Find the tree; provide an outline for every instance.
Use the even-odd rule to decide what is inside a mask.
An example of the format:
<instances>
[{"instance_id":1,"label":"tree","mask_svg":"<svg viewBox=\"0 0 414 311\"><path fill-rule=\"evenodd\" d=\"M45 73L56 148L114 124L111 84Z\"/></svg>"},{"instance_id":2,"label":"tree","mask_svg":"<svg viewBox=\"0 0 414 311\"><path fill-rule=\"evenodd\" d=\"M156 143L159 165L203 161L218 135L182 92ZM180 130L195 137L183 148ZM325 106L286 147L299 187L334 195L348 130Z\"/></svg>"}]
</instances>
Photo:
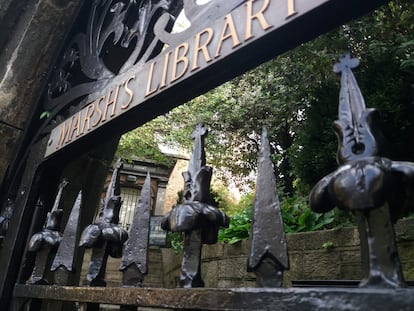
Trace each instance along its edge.
<instances>
[{"instance_id":1,"label":"tree","mask_svg":"<svg viewBox=\"0 0 414 311\"><path fill-rule=\"evenodd\" d=\"M287 194L292 194L296 184L306 193L318 179L335 169L336 140L331 125L337 117L337 109L339 89L339 77L332 72L332 67L342 53L349 51L352 55L361 59L361 66L355 73L368 107L377 107L382 113L384 134L393 142L387 155L396 160L414 160L414 146L406 144L414 133L413 115L414 111L414 42L413 38L414 2L400 0L391 2L373 13L338 28L294 49L219 87L175 109L138 130L144 132L143 137L152 138L135 146L139 149L157 146L153 141L161 139L165 143L178 144L184 148L191 146L190 133L197 123L204 122L211 131L206 143L209 164L221 169L222 177L240 180L242 184L256 167L259 139L262 126L267 126L274 153L275 168L279 177L278 186Z\"/></svg>"}]
</instances>

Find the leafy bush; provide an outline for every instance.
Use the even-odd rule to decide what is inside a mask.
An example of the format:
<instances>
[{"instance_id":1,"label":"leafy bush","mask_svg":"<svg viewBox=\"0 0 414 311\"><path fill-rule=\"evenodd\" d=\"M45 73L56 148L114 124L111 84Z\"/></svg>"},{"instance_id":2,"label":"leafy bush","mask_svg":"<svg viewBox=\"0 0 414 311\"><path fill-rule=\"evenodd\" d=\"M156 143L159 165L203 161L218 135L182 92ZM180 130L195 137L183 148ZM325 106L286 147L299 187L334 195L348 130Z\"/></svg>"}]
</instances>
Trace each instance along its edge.
<instances>
[{"instance_id":1,"label":"leafy bush","mask_svg":"<svg viewBox=\"0 0 414 311\"><path fill-rule=\"evenodd\" d=\"M250 206L243 211L236 213L230 217L230 223L228 228L221 229L219 232L218 241L222 242L226 242L230 244L233 244L238 242L249 237L251 225L252 206Z\"/></svg>"},{"instance_id":2,"label":"leafy bush","mask_svg":"<svg viewBox=\"0 0 414 311\"><path fill-rule=\"evenodd\" d=\"M306 197L293 196L294 197L288 197L281 201L281 207L285 230L286 233L292 233L314 231L326 228L330 228L334 226L335 216L335 210L322 214L312 212L308 206L308 202Z\"/></svg>"},{"instance_id":3,"label":"leafy bush","mask_svg":"<svg viewBox=\"0 0 414 311\"><path fill-rule=\"evenodd\" d=\"M167 245L171 245L170 246L174 251L178 253L182 253L183 249L183 233L181 232L168 232L167 237Z\"/></svg>"},{"instance_id":4,"label":"leafy bush","mask_svg":"<svg viewBox=\"0 0 414 311\"><path fill-rule=\"evenodd\" d=\"M355 224L355 222L352 215L336 209L324 214L315 213L310 210L307 197L301 196L287 197L281 200L281 208L285 232L288 234L293 233L306 232L334 228L347 226ZM229 216L231 217L229 228L221 229L219 233L219 241L233 244L249 237L251 226L252 211L254 198L253 194L249 194L242 199L235 213Z\"/></svg>"}]
</instances>

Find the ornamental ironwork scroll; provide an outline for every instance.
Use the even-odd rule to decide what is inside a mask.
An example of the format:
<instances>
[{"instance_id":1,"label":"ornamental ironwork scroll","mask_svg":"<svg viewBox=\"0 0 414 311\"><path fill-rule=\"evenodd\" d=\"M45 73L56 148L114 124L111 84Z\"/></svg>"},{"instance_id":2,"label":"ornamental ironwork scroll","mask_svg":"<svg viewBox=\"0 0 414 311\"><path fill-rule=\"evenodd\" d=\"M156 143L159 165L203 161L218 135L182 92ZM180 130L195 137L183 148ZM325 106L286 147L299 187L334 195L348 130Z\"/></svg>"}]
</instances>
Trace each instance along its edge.
<instances>
[{"instance_id":1,"label":"ornamental ironwork scroll","mask_svg":"<svg viewBox=\"0 0 414 311\"><path fill-rule=\"evenodd\" d=\"M93 0L91 5L87 22L83 29L73 35L66 48L49 81L42 108L50 114L42 127L42 133L48 133L54 125L83 107L78 102L88 95L95 92L111 82L114 77L134 66L140 66L162 50L164 44L156 36L152 28L155 22L166 13L172 17L164 25L166 30L171 30L173 23L173 18L177 16L182 7L182 1L163 0L159 1L149 0L140 1L128 0Z\"/></svg>"},{"instance_id":2,"label":"ornamental ironwork scroll","mask_svg":"<svg viewBox=\"0 0 414 311\"><path fill-rule=\"evenodd\" d=\"M82 100L87 96L104 88L117 76L123 74L134 67L137 71L162 51L166 47L180 43L194 32L194 28L206 27L212 20L204 17L222 16L247 0L229 0L216 6L211 3L200 5L194 0L144 0L140 1L130 0L93 0L91 4L90 12L86 23L78 32L73 34L66 47L49 80L46 92L43 97L43 109L48 117L40 128L35 140L41 135L49 133L51 129L68 117L86 106L89 102ZM176 33L170 33L177 17L182 9L192 25L187 29Z\"/></svg>"},{"instance_id":3,"label":"ornamental ironwork scroll","mask_svg":"<svg viewBox=\"0 0 414 311\"><path fill-rule=\"evenodd\" d=\"M315 186L310 195L310 207L317 212L327 212L336 206L341 209L354 212L359 218L359 230L361 242L361 250L368 260L367 274L359 285L363 287L406 287L402 272L395 239L393 224L398 218L402 208L410 198L410 192L414 185L414 163L400 162L381 157L378 153L379 148L377 137L378 129L375 120L375 110L366 108L364 99L351 69L358 66L359 60L346 53L334 67L334 71L341 74L341 87L339 100L338 119L334 124L339 143L338 154L338 162L341 166L334 172L321 179Z\"/></svg>"}]
</instances>

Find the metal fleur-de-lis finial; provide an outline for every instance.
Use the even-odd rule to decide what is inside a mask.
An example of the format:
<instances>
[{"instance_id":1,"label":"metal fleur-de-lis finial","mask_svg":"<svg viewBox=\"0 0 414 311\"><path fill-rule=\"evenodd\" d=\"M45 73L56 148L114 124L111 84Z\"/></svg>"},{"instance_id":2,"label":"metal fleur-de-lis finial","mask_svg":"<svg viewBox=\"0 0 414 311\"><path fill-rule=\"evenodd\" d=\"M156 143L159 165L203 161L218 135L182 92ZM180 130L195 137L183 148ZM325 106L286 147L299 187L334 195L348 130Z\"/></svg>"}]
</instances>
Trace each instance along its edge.
<instances>
[{"instance_id":1,"label":"metal fleur-de-lis finial","mask_svg":"<svg viewBox=\"0 0 414 311\"><path fill-rule=\"evenodd\" d=\"M361 281L360 286L367 287L406 287L398 254L393 225L402 211L402 207L412 203L412 196L410 192L414 185L414 163L393 161L378 155L376 136L372 133L378 133L372 122L373 109L366 109L363 98L355 79L350 69L358 65L358 61L347 55L333 68L337 72L341 72L341 84L338 120L335 124L339 140L338 160L341 165L338 169L320 180L314 187L310 194L310 206L313 211L321 213L327 212L336 207L340 209L354 212L359 220L358 227L364 266L365 278Z\"/></svg>"},{"instance_id":2,"label":"metal fleur-de-lis finial","mask_svg":"<svg viewBox=\"0 0 414 311\"><path fill-rule=\"evenodd\" d=\"M81 235L80 246L88 248L92 248L91 258L87 278L91 286L107 286L104 279L106 270L106 263L108 256L116 258L121 257L123 243L127 240L128 234L125 230L117 225L119 218L119 211L122 203L120 193L120 171L122 167L122 162L119 158L114 167L113 173L99 215L94 223L86 227Z\"/></svg>"},{"instance_id":3,"label":"metal fleur-de-lis finial","mask_svg":"<svg viewBox=\"0 0 414 311\"><path fill-rule=\"evenodd\" d=\"M378 144L373 133L373 117L376 112L374 109L367 109L365 103L363 96L351 69L356 68L359 64L358 58L351 58L349 52L341 57L339 63L334 65L333 71L337 73L341 73L341 87L339 99L338 114L338 120L334 122L334 127L339 139L339 145L337 157L339 165L359 158L376 155L378 152Z\"/></svg>"},{"instance_id":4,"label":"metal fleur-de-lis finial","mask_svg":"<svg viewBox=\"0 0 414 311\"><path fill-rule=\"evenodd\" d=\"M61 233L59 232L63 210L61 207L63 190L68 183L66 179L64 179L59 185L58 193L57 193L53 207L47 215L46 221L43 230L34 234L31 238L29 244L29 251L33 252L37 252L35 266L32 272L31 281L34 284L43 284L47 283L46 274L48 266L50 267L52 257L53 257L56 249L60 244L62 237Z\"/></svg>"},{"instance_id":5,"label":"metal fleur-de-lis finial","mask_svg":"<svg viewBox=\"0 0 414 311\"><path fill-rule=\"evenodd\" d=\"M184 253L181 270L180 283L181 287L203 287L204 283L201 277L201 254L202 244L212 244L217 242L218 230L220 226L228 226L228 217L221 211L215 207L210 205L211 201L210 184L212 175L212 168L205 165L206 161L204 147L204 141L207 131L203 125L199 123L193 133L194 143L193 153L188 166L188 171L182 173L185 181L184 198L184 202L176 206L168 213L164 217L161 226L164 230L179 232L184 232Z\"/></svg>"},{"instance_id":6,"label":"metal fleur-de-lis finial","mask_svg":"<svg viewBox=\"0 0 414 311\"><path fill-rule=\"evenodd\" d=\"M206 160L204 140L208 133L208 131L203 124L197 124L197 125L191 136L194 140L193 152L189 162L188 168L187 172L183 172L183 176L185 184L184 193L183 197L186 202L198 201L208 203L211 199L209 190L212 171L210 167L206 166Z\"/></svg>"}]
</instances>

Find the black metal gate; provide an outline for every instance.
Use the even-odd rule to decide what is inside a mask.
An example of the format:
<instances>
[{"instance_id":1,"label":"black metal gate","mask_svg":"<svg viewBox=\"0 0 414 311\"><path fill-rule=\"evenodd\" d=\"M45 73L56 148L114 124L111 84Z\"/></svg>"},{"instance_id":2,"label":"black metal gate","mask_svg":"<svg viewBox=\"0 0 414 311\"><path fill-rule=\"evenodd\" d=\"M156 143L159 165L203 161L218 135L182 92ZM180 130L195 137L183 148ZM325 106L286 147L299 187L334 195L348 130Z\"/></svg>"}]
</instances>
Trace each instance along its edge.
<instances>
[{"instance_id":1,"label":"black metal gate","mask_svg":"<svg viewBox=\"0 0 414 311\"><path fill-rule=\"evenodd\" d=\"M138 307L208 310L374 310L410 310L414 308L413 290L405 287L394 239L393 224L397 216L389 190L404 198L414 182L414 165L380 157L374 132L373 110L367 109L351 70L358 62L347 54L334 68L341 76L339 119L335 125L342 144L338 154L340 168L320 181L311 193L311 209L322 213L336 206L357 213L366 274L360 288L279 288L289 264L276 189L265 128L263 134L248 268L256 273L259 288L221 289L198 288L204 285L200 272L200 257L202 244L216 243L218 227L228 225L228 217L212 205L209 189L212 169L205 164L204 138L207 132L201 124L194 132L194 152L185 179L184 201L164 217L163 229L184 233L184 253L180 281L181 289L140 288L146 273L149 219L148 181L144 186L129 236L117 223L120 205L119 172L123 163L117 163L98 215L94 218L105 176L120 134L135 127L197 95L286 50L354 17L373 9L386 1L296 0L214 0L202 6L191 0L165 1L96 0L86 2L69 36L40 102L49 113L47 120L36 128L29 146L16 161L15 198L3 211L10 229L5 231L0 257L1 304L10 309L99 309L99 304L119 305L122 310L134 310ZM123 288L105 287L105 270L108 256L122 257ZM79 286L79 271L85 247L93 248L88 273L88 286ZM175 18L183 8L193 25L178 35L170 34ZM243 28L238 28L237 17L244 21ZM276 44L281 37L285 38L283 45ZM341 16L331 15L340 9Z\"/></svg>"}]
</instances>

